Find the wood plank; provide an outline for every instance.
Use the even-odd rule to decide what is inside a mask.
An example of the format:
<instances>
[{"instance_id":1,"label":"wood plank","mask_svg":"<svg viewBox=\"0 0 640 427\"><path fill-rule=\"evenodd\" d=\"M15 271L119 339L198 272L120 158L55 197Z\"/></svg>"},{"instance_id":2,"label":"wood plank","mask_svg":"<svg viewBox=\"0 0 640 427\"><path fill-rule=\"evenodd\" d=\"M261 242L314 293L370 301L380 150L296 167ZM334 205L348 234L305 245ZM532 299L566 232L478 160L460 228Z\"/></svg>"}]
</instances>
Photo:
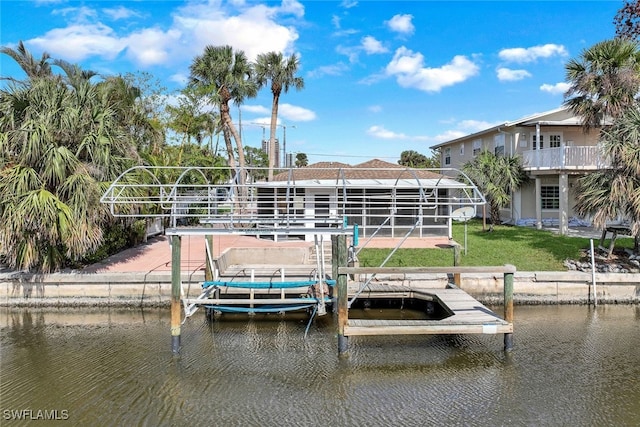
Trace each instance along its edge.
<instances>
[{"instance_id":1,"label":"wood plank","mask_svg":"<svg viewBox=\"0 0 640 427\"><path fill-rule=\"evenodd\" d=\"M386 325L388 326L377 325L373 327L361 326L351 326L349 322L344 329L344 336L365 336L388 335L409 335L432 334L487 334L510 333L514 332L512 324L502 325L464 325L446 324L424 325L417 324L413 325L400 325L396 326Z\"/></svg>"}]
</instances>

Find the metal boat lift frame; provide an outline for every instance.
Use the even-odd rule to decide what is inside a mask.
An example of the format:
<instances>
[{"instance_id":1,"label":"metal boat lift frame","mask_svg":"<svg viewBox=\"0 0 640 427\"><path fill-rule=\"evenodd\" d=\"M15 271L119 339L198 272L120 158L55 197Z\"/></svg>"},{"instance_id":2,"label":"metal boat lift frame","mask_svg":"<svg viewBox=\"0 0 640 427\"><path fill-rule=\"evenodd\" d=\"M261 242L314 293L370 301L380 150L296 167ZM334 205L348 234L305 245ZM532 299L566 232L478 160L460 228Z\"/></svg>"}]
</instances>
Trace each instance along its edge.
<instances>
[{"instance_id":1,"label":"metal boat lift frame","mask_svg":"<svg viewBox=\"0 0 640 427\"><path fill-rule=\"evenodd\" d=\"M361 207L373 211L385 210L396 219L401 218L409 230L404 239L427 219L452 222L454 209L466 206L478 207L486 204L485 199L471 180L465 177L465 182L454 180L451 176L464 176L461 172L451 169L413 169L400 166L392 168L355 168L335 167L286 169L270 182L260 181L255 177L267 175L264 168L233 169L226 167L170 167L136 166L122 173L108 188L101 199L114 217L135 218L159 218L169 223L164 233L171 238L172 265L171 330L173 352L180 352L180 338L182 286L180 268L181 237L195 235L210 236L221 234L268 236L294 236L307 235L320 236L351 236L357 241L357 224L349 225L348 214ZM311 199L314 189L331 190L329 208L316 209L317 200ZM393 200L367 200L364 188L389 189ZM189 303L206 304L204 296L201 303L192 299ZM402 217L401 208L412 212ZM319 304L324 304L324 297L319 300Z\"/></svg>"}]
</instances>

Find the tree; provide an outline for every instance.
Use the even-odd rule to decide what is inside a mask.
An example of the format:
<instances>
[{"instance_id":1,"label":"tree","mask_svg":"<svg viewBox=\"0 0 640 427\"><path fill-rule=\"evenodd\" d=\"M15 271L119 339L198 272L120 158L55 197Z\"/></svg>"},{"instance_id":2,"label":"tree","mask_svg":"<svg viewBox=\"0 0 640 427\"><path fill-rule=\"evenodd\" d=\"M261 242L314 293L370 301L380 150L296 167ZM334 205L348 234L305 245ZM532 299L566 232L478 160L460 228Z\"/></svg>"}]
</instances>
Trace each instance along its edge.
<instances>
[{"instance_id":1,"label":"tree","mask_svg":"<svg viewBox=\"0 0 640 427\"><path fill-rule=\"evenodd\" d=\"M565 95L565 105L569 107L574 114L581 117L583 126L586 131L592 128L598 128L605 124L605 120L615 119L623 114L625 110L634 105L640 88L640 56L637 43L631 40L618 38L601 42L596 44L582 52L579 58L570 60L566 65L566 79L571 85Z\"/></svg>"},{"instance_id":2,"label":"tree","mask_svg":"<svg viewBox=\"0 0 640 427\"><path fill-rule=\"evenodd\" d=\"M261 149L249 146L245 146L245 158L247 162L247 166L250 170L251 175L254 180L263 180L267 178L267 174L265 170L268 165L268 158L266 153Z\"/></svg>"},{"instance_id":3,"label":"tree","mask_svg":"<svg viewBox=\"0 0 640 427\"><path fill-rule=\"evenodd\" d=\"M306 154L304 153L297 153L296 155L295 166L299 168L302 167L306 167L308 164L308 159Z\"/></svg>"},{"instance_id":4,"label":"tree","mask_svg":"<svg viewBox=\"0 0 640 427\"><path fill-rule=\"evenodd\" d=\"M74 73L74 81L45 73L42 75L32 75L26 83L14 84L0 91L0 151L1 155L0 188L0 254L11 268L50 272L81 258L99 247L103 240L104 229L112 220L108 210L99 201L106 184L138 159L133 139L136 135L135 124L128 119L137 116L135 103L130 103L120 90L130 93L136 93L117 77L106 79L94 84L90 81L89 73ZM26 50L21 57L29 58Z\"/></svg>"},{"instance_id":5,"label":"tree","mask_svg":"<svg viewBox=\"0 0 640 427\"><path fill-rule=\"evenodd\" d=\"M17 48L13 49L9 47L4 47L0 48L0 53L10 56L22 69L26 74L28 79L52 76L52 70L49 62L51 58L48 53L44 52L39 60L36 60L31 53L27 50L22 41L19 41ZM1 78L17 82L17 79L10 77L3 77Z\"/></svg>"},{"instance_id":6,"label":"tree","mask_svg":"<svg viewBox=\"0 0 640 427\"><path fill-rule=\"evenodd\" d=\"M618 10L614 18L614 23L616 30L616 35L617 37L637 40L640 35L640 2L625 0L623 7Z\"/></svg>"},{"instance_id":7,"label":"tree","mask_svg":"<svg viewBox=\"0 0 640 427\"><path fill-rule=\"evenodd\" d=\"M512 193L522 186L527 180L527 175L522 166L520 157L496 155L490 151L484 150L472 160L464 164L461 169L464 175L460 177L463 180L470 179L484 195L490 207L490 213L492 228L494 224L500 224L500 209L504 207L510 202Z\"/></svg>"},{"instance_id":8,"label":"tree","mask_svg":"<svg viewBox=\"0 0 640 427\"><path fill-rule=\"evenodd\" d=\"M413 168L440 168L440 163L439 156L437 152L432 151L432 155L430 158L416 151L412 150L406 150L401 153L400 159L397 164Z\"/></svg>"},{"instance_id":9,"label":"tree","mask_svg":"<svg viewBox=\"0 0 640 427\"><path fill-rule=\"evenodd\" d=\"M638 135L640 130L637 95L640 90L640 56L637 43L627 38L619 38L599 43L586 50L579 61L573 60L567 64L567 75L572 86L566 95L576 94L576 97L566 101L573 111L582 117L583 125L585 129L595 126L601 126L600 143L611 164L608 168L595 171L577 180L576 191L576 212L582 215L591 214L596 227L604 230L607 221L621 215L625 215L632 220L633 233L637 236L640 229L638 222L640 218L640 196L638 192ZM604 117L609 120L602 127Z\"/></svg>"},{"instance_id":10,"label":"tree","mask_svg":"<svg viewBox=\"0 0 640 427\"><path fill-rule=\"evenodd\" d=\"M295 75L299 67L299 60L295 54L285 59L281 52L270 52L263 54L259 54L255 66L255 70L256 80L259 87L263 87L269 81L271 82L272 104L270 131L268 177L269 182L273 179L273 170L275 162L275 143L279 100L282 92L287 93L291 86L300 91L304 86L304 79Z\"/></svg>"},{"instance_id":11,"label":"tree","mask_svg":"<svg viewBox=\"0 0 640 427\"><path fill-rule=\"evenodd\" d=\"M168 117L168 127L178 133L183 135L181 145L187 144L191 142L191 138L195 138L200 145L209 126L209 118L207 114L203 112L202 97L197 94L193 88L188 87L183 90L178 98L178 106L167 105L166 109Z\"/></svg>"},{"instance_id":12,"label":"tree","mask_svg":"<svg viewBox=\"0 0 640 427\"><path fill-rule=\"evenodd\" d=\"M232 100L236 105L240 105L246 98L256 97L258 89L252 75L252 67L243 51L234 51L231 46L215 46L207 45L203 54L194 58L190 67L190 85L201 93L207 95L211 103L218 106L224 138L227 145L228 162L231 167L235 168L234 150L229 149L231 138L235 139L239 165L242 170L245 166L244 150L241 138L232 121L229 104Z\"/></svg>"},{"instance_id":13,"label":"tree","mask_svg":"<svg viewBox=\"0 0 640 427\"><path fill-rule=\"evenodd\" d=\"M604 229L608 220L622 216L631 220L632 234L637 237L640 233L640 111L638 107L627 110L610 128L603 131L600 139L605 156L611 161L610 167L587 175L579 179L576 186L576 199L575 211L581 215L593 214L593 224L600 229Z\"/></svg>"}]
</instances>

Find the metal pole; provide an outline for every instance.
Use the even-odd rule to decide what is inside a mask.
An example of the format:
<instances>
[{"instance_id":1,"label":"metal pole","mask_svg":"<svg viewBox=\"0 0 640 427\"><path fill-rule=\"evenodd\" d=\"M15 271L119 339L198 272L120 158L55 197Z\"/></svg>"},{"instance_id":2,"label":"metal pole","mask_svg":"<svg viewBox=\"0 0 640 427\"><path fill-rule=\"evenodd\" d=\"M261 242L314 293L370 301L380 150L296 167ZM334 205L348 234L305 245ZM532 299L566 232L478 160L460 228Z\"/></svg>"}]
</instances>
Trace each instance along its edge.
<instances>
[{"instance_id":1,"label":"metal pole","mask_svg":"<svg viewBox=\"0 0 640 427\"><path fill-rule=\"evenodd\" d=\"M595 261L594 246L593 239L590 239L591 261L592 269L592 281L593 289L594 303L594 307L597 307L597 292L596 288L595 269Z\"/></svg>"},{"instance_id":2,"label":"metal pole","mask_svg":"<svg viewBox=\"0 0 640 427\"><path fill-rule=\"evenodd\" d=\"M286 125L282 124L283 130L283 162L282 164L284 168L288 167L286 160Z\"/></svg>"},{"instance_id":3,"label":"metal pole","mask_svg":"<svg viewBox=\"0 0 640 427\"><path fill-rule=\"evenodd\" d=\"M513 272L504 272L504 320L510 323L513 323L514 312L513 308L513 286L514 276ZM513 348L513 333L504 333L504 351L510 352Z\"/></svg>"},{"instance_id":4,"label":"metal pole","mask_svg":"<svg viewBox=\"0 0 640 427\"><path fill-rule=\"evenodd\" d=\"M180 302L181 284L181 273L180 269L181 251L181 240L180 236L175 235L171 237L172 261L171 276L172 280L171 295L171 340L173 353L176 354L180 352L181 328L181 306Z\"/></svg>"}]
</instances>

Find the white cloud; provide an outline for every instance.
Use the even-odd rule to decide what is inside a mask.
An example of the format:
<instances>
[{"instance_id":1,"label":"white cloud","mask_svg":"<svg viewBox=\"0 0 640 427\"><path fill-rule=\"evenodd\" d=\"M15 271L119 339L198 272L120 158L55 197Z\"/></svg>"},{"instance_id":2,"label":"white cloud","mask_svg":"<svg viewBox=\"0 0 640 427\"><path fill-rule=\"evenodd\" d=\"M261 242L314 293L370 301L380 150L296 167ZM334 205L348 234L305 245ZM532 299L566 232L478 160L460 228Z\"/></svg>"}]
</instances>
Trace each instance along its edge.
<instances>
[{"instance_id":1,"label":"white cloud","mask_svg":"<svg viewBox=\"0 0 640 427\"><path fill-rule=\"evenodd\" d=\"M461 129L468 130L472 133L484 130L495 126L499 124L499 122L491 122L469 119L458 122L457 127Z\"/></svg>"},{"instance_id":2,"label":"white cloud","mask_svg":"<svg viewBox=\"0 0 640 427\"><path fill-rule=\"evenodd\" d=\"M423 55L419 53L415 53L404 46L396 50L394 57L391 62L387 65L386 70L387 75L395 76L397 81L400 86L408 88L416 88L423 91L430 92L438 92L444 87L450 86L464 81L476 75L480 68L473 62L464 56L458 55L453 58L451 62L438 68L432 68L424 67L424 59Z\"/></svg>"},{"instance_id":3,"label":"white cloud","mask_svg":"<svg viewBox=\"0 0 640 427\"><path fill-rule=\"evenodd\" d=\"M568 52L563 45L551 44L547 44L524 48L521 47L504 49L499 52L499 57L503 60L511 62L522 63L534 62L541 58L548 58L554 56L559 56L563 57L568 55Z\"/></svg>"},{"instance_id":4,"label":"white cloud","mask_svg":"<svg viewBox=\"0 0 640 427\"><path fill-rule=\"evenodd\" d=\"M133 17L141 16L137 12L131 9L127 8L123 6L119 6L114 8L105 8L101 11L114 20L127 19Z\"/></svg>"},{"instance_id":5,"label":"white cloud","mask_svg":"<svg viewBox=\"0 0 640 427\"><path fill-rule=\"evenodd\" d=\"M348 9L353 7L357 6L358 2L357 0L343 0L341 3L341 7Z\"/></svg>"},{"instance_id":6,"label":"white cloud","mask_svg":"<svg viewBox=\"0 0 640 427\"><path fill-rule=\"evenodd\" d=\"M248 105L246 104L241 106L241 110L246 112L258 114L270 114L271 109L261 105Z\"/></svg>"},{"instance_id":7,"label":"white cloud","mask_svg":"<svg viewBox=\"0 0 640 427\"><path fill-rule=\"evenodd\" d=\"M371 54L382 53L388 52L388 49L383 46L382 43L375 38L371 36L367 36L362 39L361 44L363 49L367 54Z\"/></svg>"},{"instance_id":8,"label":"white cloud","mask_svg":"<svg viewBox=\"0 0 640 427\"><path fill-rule=\"evenodd\" d=\"M94 25L72 25L65 28L55 29L49 31L44 36L35 38L28 41L28 44L35 46L44 51L49 52L52 56L74 62L82 60L90 56L100 56L109 59L113 59L126 47L126 43L115 35L112 29L107 26L100 24Z\"/></svg>"},{"instance_id":9,"label":"white cloud","mask_svg":"<svg viewBox=\"0 0 640 427\"><path fill-rule=\"evenodd\" d=\"M179 31L173 30L166 32L156 29L146 29L140 32L136 33L129 36L126 41L128 46L127 54L137 63L148 66L150 65L163 64L169 62L171 55L169 51L169 47L179 40L181 35Z\"/></svg>"},{"instance_id":10,"label":"white cloud","mask_svg":"<svg viewBox=\"0 0 640 427\"><path fill-rule=\"evenodd\" d=\"M399 14L394 16L389 20L384 22L390 30L399 33L408 35L414 32L415 28L412 22L413 16L409 14Z\"/></svg>"},{"instance_id":11,"label":"white cloud","mask_svg":"<svg viewBox=\"0 0 640 427\"><path fill-rule=\"evenodd\" d=\"M383 110L382 106L378 105L372 105L367 108L369 112L377 113L381 112Z\"/></svg>"},{"instance_id":12,"label":"white cloud","mask_svg":"<svg viewBox=\"0 0 640 427\"><path fill-rule=\"evenodd\" d=\"M528 71L521 69L517 70L501 67L496 70L498 80L503 81L516 81L521 80L525 78L531 77L531 75Z\"/></svg>"},{"instance_id":13,"label":"white cloud","mask_svg":"<svg viewBox=\"0 0 640 427\"><path fill-rule=\"evenodd\" d=\"M568 83L564 82L560 82L553 85L549 84L544 84L539 87L541 91L550 93L554 95L563 94L572 86Z\"/></svg>"},{"instance_id":14,"label":"white cloud","mask_svg":"<svg viewBox=\"0 0 640 427\"><path fill-rule=\"evenodd\" d=\"M178 83L179 85L186 86L186 85L189 81L189 75L187 74L181 73L177 73L170 76L169 79L174 82Z\"/></svg>"},{"instance_id":15,"label":"white cloud","mask_svg":"<svg viewBox=\"0 0 640 427\"><path fill-rule=\"evenodd\" d=\"M469 132L465 132L460 130L449 130L437 135L433 138L434 141L439 143L448 141L456 139L464 136L469 134Z\"/></svg>"},{"instance_id":16,"label":"white cloud","mask_svg":"<svg viewBox=\"0 0 640 427\"><path fill-rule=\"evenodd\" d=\"M129 33L118 33L112 28L99 21L100 17L96 10L87 7L58 9L55 13L69 19L69 26L51 30L42 36L26 41L26 45L33 45L55 57L71 61L80 61L92 56L111 59L126 49L128 56L141 65L170 64L191 59L202 52L206 45L230 45L239 50L243 50L249 59L253 61L259 53L278 51L287 54L294 53L294 44L299 35L294 27L281 25L276 20L281 14L301 18L304 14L304 7L298 0L284 0L278 6L270 7L250 2L238 2L236 12L228 12L228 6L217 2L209 3L190 3L175 10L173 14L174 20L168 28L162 28L157 26L137 29ZM133 11L123 7L101 9L102 17L124 20L135 15Z\"/></svg>"},{"instance_id":17,"label":"white cloud","mask_svg":"<svg viewBox=\"0 0 640 427\"><path fill-rule=\"evenodd\" d=\"M386 129L382 126L374 125L367 129L366 133L370 136L377 138L384 139L408 139L408 136L406 134L393 132Z\"/></svg>"},{"instance_id":18,"label":"white cloud","mask_svg":"<svg viewBox=\"0 0 640 427\"><path fill-rule=\"evenodd\" d=\"M321 77L325 75L338 76L342 74L350 68L344 63L339 63L335 64L318 67L317 69L308 72L307 75L310 78L317 78Z\"/></svg>"},{"instance_id":19,"label":"white cloud","mask_svg":"<svg viewBox=\"0 0 640 427\"><path fill-rule=\"evenodd\" d=\"M358 60L359 47L346 47L341 45L337 45L335 49L337 53L338 53L342 55L347 56L350 63L356 63Z\"/></svg>"},{"instance_id":20,"label":"white cloud","mask_svg":"<svg viewBox=\"0 0 640 427\"><path fill-rule=\"evenodd\" d=\"M195 54L200 54L206 45L231 45L235 49L244 51L249 60L254 60L258 54L271 51L283 52L286 54L293 53L293 44L298 38L298 32L292 27L286 27L275 22L276 14L289 12L290 6L283 8L275 7L271 8L264 5L256 5L242 10L239 14L231 16L221 9L208 4L191 4L180 9L175 13L174 28L179 30L185 35L181 41L184 48L188 49L187 57L191 57ZM297 13L302 13L296 8Z\"/></svg>"},{"instance_id":21,"label":"white cloud","mask_svg":"<svg viewBox=\"0 0 640 427\"><path fill-rule=\"evenodd\" d=\"M332 24L335 29L340 29L341 27L341 19L339 16L335 15L333 15L331 19Z\"/></svg>"},{"instance_id":22,"label":"white cloud","mask_svg":"<svg viewBox=\"0 0 640 427\"><path fill-rule=\"evenodd\" d=\"M301 107L292 105L290 104L284 103L279 105L279 116L283 119L300 122L312 121L316 119L316 113L308 109Z\"/></svg>"}]
</instances>

